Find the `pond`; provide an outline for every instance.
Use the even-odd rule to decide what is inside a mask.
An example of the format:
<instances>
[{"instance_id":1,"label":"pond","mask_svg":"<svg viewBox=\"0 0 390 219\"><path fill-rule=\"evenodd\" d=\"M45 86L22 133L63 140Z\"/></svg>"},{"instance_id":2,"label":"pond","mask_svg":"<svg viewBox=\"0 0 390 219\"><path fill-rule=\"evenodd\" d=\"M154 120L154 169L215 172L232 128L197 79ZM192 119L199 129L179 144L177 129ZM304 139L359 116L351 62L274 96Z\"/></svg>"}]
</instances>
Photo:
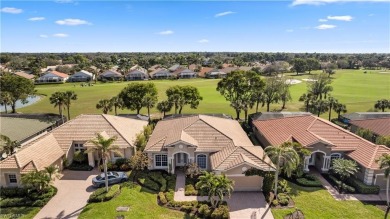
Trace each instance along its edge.
<instances>
[{"instance_id":1,"label":"pond","mask_svg":"<svg viewBox=\"0 0 390 219\"><path fill-rule=\"evenodd\" d=\"M31 105L35 103L41 99L43 97L39 96L29 96L27 99L28 103L23 104L19 99L16 103L16 109L26 107L26 106ZM5 112L5 107L4 105L0 105L0 112ZM12 111L12 109L10 105L7 105L7 111L10 112Z\"/></svg>"}]
</instances>

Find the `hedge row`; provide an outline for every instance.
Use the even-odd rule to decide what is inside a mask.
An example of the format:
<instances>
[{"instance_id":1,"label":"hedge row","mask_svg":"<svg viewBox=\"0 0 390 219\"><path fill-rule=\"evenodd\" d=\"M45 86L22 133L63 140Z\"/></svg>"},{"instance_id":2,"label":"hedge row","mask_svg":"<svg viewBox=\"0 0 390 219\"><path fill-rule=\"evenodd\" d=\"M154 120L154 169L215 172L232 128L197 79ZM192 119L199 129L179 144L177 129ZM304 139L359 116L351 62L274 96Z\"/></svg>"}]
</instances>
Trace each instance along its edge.
<instances>
[{"instance_id":1,"label":"hedge row","mask_svg":"<svg viewBox=\"0 0 390 219\"><path fill-rule=\"evenodd\" d=\"M89 203L97 202L101 202L108 201L120 194L120 190L121 186L119 184L109 187L109 192L106 192L106 188L105 187L95 190L90 196L88 200Z\"/></svg>"},{"instance_id":2,"label":"hedge row","mask_svg":"<svg viewBox=\"0 0 390 219\"><path fill-rule=\"evenodd\" d=\"M309 187L322 187L322 184L317 177L311 174L304 174L303 177L299 178L298 178L295 180L298 185Z\"/></svg>"},{"instance_id":3,"label":"hedge row","mask_svg":"<svg viewBox=\"0 0 390 219\"><path fill-rule=\"evenodd\" d=\"M0 206L1 208L10 207L31 207L29 206L38 207L43 207L57 192L57 188L50 186L52 187L48 187L44 192L39 193L36 191L28 191L28 189L24 188L2 188L0 189L1 193Z\"/></svg>"},{"instance_id":4,"label":"hedge row","mask_svg":"<svg viewBox=\"0 0 390 219\"><path fill-rule=\"evenodd\" d=\"M343 183L334 176L326 174L324 174L324 178L328 180L339 192L353 193L355 192L355 188L344 183Z\"/></svg>"},{"instance_id":5,"label":"hedge row","mask_svg":"<svg viewBox=\"0 0 390 219\"><path fill-rule=\"evenodd\" d=\"M378 194L380 190L380 187L377 185L367 185L355 178L349 178L347 181L347 183L356 189L357 193L364 194Z\"/></svg>"}]
</instances>

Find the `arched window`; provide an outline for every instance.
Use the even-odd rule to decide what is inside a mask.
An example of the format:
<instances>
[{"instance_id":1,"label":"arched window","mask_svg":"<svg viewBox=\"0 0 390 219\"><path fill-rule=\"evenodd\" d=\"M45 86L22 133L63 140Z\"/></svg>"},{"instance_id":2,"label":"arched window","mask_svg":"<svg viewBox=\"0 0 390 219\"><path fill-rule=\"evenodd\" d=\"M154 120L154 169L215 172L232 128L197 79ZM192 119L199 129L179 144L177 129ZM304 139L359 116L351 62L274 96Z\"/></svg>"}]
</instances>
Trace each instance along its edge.
<instances>
[{"instance_id":1,"label":"arched window","mask_svg":"<svg viewBox=\"0 0 390 219\"><path fill-rule=\"evenodd\" d=\"M202 154L198 154L200 155L197 155L197 164L200 168L205 169L207 168L207 159L206 155Z\"/></svg>"}]
</instances>

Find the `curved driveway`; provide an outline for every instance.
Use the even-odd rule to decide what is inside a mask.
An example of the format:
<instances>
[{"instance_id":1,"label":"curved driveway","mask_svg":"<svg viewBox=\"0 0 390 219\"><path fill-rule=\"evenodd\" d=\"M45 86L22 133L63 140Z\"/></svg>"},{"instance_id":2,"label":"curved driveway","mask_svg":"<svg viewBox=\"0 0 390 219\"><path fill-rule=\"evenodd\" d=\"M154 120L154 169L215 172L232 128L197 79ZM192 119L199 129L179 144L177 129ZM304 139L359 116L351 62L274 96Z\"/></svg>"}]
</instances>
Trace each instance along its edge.
<instances>
[{"instance_id":1,"label":"curved driveway","mask_svg":"<svg viewBox=\"0 0 390 219\"><path fill-rule=\"evenodd\" d=\"M66 219L77 218L86 204L88 199L90 195L94 190L91 183L92 178L98 174L98 171L95 169L91 171L71 171L67 170L63 171L63 178L55 180L54 185L58 190L57 194L47 203L33 219Z\"/></svg>"}]
</instances>

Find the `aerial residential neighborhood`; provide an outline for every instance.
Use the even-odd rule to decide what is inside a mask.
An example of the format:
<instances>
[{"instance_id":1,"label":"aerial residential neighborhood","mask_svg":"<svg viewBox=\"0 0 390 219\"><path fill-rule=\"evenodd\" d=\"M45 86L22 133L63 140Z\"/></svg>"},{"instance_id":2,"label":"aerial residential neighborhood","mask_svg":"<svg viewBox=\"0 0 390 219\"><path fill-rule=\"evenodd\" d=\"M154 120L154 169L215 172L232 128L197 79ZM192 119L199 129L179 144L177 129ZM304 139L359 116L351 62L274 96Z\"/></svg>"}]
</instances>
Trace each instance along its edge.
<instances>
[{"instance_id":1,"label":"aerial residential neighborhood","mask_svg":"<svg viewBox=\"0 0 390 219\"><path fill-rule=\"evenodd\" d=\"M350 0L221 1L95 1L56 0L52 1L1 1L0 98L0 218L41 219L180 219L184 218L221 219L387 219L390 211L390 68L389 1Z\"/></svg>"}]
</instances>

